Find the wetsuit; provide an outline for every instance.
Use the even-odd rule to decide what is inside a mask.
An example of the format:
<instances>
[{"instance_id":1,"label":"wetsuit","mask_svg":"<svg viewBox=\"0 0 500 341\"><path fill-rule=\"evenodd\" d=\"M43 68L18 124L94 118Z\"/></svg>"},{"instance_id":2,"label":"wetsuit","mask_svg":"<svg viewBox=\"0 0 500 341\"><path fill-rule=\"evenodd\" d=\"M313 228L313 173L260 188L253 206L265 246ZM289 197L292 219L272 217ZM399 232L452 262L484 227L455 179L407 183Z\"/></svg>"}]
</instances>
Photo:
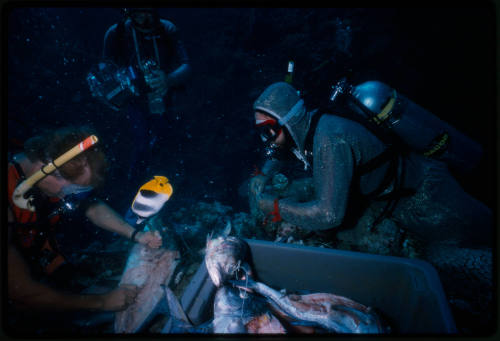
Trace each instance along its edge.
<instances>
[{"instance_id":1,"label":"wetsuit","mask_svg":"<svg viewBox=\"0 0 500 341\"><path fill-rule=\"evenodd\" d=\"M127 177L132 178L139 175L138 170L149 166L152 148L157 139L161 137L167 122L174 119L167 114L175 90L182 86L189 74L188 68L181 68L182 64L187 66L189 62L185 48L179 39L176 26L168 20L160 19L158 28L150 33L145 33L133 28L132 21L128 18L126 21L111 26L107 31L104 38L103 59L111 60L121 67L127 67L132 66L140 76L138 78L138 85L140 96L133 99L128 108L122 113L124 118L128 117L132 120L134 148L131 163L131 172ZM147 95L151 90L146 84L138 61L138 57L142 62L149 60L159 61L160 68L168 75L170 87L164 100L167 108L167 113L162 115L150 114L148 104ZM137 179L137 184L142 180ZM134 41L134 31L136 39ZM137 51L135 41L137 41ZM147 174L143 174L144 179Z\"/></svg>"},{"instance_id":2,"label":"wetsuit","mask_svg":"<svg viewBox=\"0 0 500 341\"><path fill-rule=\"evenodd\" d=\"M388 148L386 144L366 127L358 122L324 112L315 124L311 113L300 107L299 99L294 89L283 83L279 83L275 86L271 86L255 101L254 108L277 118L284 124L298 149L297 154L302 156L304 163L309 163L312 167L315 192L312 200L301 202L288 198L280 199L278 205L282 219L305 229L322 230L338 227L343 221L347 212L355 208L357 202L352 200L355 190L374 199L389 195L392 191L404 189L413 190L413 195L400 195L391 217L403 227L416 233L426 240L439 241L454 241L466 245L479 244L488 245L491 237L492 214L490 209L466 193L449 172L446 163L411 152L397 155L396 163L391 158L360 174L358 170L380 155ZM278 171L282 162L278 160L269 160L262 169L269 177ZM393 165L392 178L389 182L387 175L391 173L391 161ZM312 141L311 147L306 146L308 139ZM265 207L272 208L272 203L265 203Z\"/></svg>"}]
</instances>

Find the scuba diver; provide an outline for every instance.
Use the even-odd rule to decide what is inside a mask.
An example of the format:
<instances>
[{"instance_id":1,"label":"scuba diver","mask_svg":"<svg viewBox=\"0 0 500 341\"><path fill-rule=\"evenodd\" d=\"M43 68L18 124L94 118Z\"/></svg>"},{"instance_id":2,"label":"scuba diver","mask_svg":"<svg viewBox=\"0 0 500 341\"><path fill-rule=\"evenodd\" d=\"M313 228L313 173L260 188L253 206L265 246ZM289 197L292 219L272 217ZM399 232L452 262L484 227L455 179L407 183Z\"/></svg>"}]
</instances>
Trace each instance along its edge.
<instances>
[{"instance_id":1,"label":"scuba diver","mask_svg":"<svg viewBox=\"0 0 500 341\"><path fill-rule=\"evenodd\" d=\"M137 288L133 286L122 286L102 295L86 295L75 293L75 288L69 285L76 270L62 253L57 241L56 233L62 231L61 219L77 209L81 212L93 223L102 229L110 231L152 248L159 248L163 241L158 233L137 231L112 209L96 197L93 190L103 184L106 167L106 157L102 150L95 146L97 138L88 127L67 127L45 132L24 142L24 152L15 155L8 166L8 257L7 272L9 308L13 326L23 332L29 329L28 324L40 320L40 316L27 321L21 318L16 325L15 316L24 316L29 312L38 312L42 315L47 312L105 311L110 312L123 310L135 300ZM56 319L55 324L62 328L65 325Z\"/></svg>"},{"instance_id":2,"label":"scuba diver","mask_svg":"<svg viewBox=\"0 0 500 341\"><path fill-rule=\"evenodd\" d=\"M250 182L250 207L273 217L273 221L283 220L307 230L317 231L323 234L345 225L345 220L365 202L381 201L387 203L379 218L390 218L398 225L429 241L447 241L461 247L472 247L491 244L492 212L488 207L465 192L450 172L449 168L468 171L478 164L482 151L479 145L384 83L373 80L354 86L342 81L334 88L329 106L309 111L294 87L284 82L273 83L258 97L253 106L256 125L265 144L266 160L259 175L254 176ZM305 169L312 169L313 197L307 199L279 198L264 190L265 186L287 161L296 158L303 164Z\"/></svg>"},{"instance_id":3,"label":"scuba diver","mask_svg":"<svg viewBox=\"0 0 500 341\"><path fill-rule=\"evenodd\" d=\"M190 73L189 62L186 51L178 35L178 30L172 22L160 18L157 9L151 8L132 8L124 10L124 17L120 22L111 26L104 35L103 60L112 62L119 67L130 69L130 78L135 79L135 87L133 93L121 107L114 106L116 110L123 110L123 117L130 117L134 126L133 133L135 142L128 179L138 183L143 179L137 179L139 170L149 167L152 149L157 139L161 137L160 130L171 117L166 117L176 91L184 85Z\"/></svg>"}]
</instances>

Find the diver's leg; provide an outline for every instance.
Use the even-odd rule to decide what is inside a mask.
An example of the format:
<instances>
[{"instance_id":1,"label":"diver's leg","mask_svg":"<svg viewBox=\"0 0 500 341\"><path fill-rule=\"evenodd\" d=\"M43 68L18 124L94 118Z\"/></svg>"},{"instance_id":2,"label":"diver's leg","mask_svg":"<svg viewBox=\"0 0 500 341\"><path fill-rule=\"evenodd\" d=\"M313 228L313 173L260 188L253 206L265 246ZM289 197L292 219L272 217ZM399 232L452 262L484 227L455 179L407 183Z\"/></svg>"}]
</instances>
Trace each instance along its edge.
<instances>
[{"instance_id":1,"label":"diver's leg","mask_svg":"<svg viewBox=\"0 0 500 341\"><path fill-rule=\"evenodd\" d=\"M443 241L454 242L463 247L488 246L492 241L492 211L484 204L467 193L463 189L449 172L444 164L437 162L426 165L425 177L416 194L409 198L402 198L394 213L394 219L402 226L418 234L424 239L430 241Z\"/></svg>"}]
</instances>

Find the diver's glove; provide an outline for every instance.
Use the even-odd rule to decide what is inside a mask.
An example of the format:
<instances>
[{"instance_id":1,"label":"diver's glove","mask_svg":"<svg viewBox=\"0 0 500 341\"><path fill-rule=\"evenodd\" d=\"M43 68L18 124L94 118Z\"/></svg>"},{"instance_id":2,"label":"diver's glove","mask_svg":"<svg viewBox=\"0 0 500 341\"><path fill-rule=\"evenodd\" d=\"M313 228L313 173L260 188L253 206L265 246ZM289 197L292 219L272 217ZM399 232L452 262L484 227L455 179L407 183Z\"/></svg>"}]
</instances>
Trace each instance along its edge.
<instances>
[{"instance_id":1,"label":"diver's glove","mask_svg":"<svg viewBox=\"0 0 500 341\"><path fill-rule=\"evenodd\" d=\"M261 195L264 190L266 184L269 180L269 177L265 175L261 174L257 175L252 178L249 184L249 195L255 197L257 197Z\"/></svg>"},{"instance_id":2,"label":"diver's glove","mask_svg":"<svg viewBox=\"0 0 500 341\"><path fill-rule=\"evenodd\" d=\"M265 175L261 174L253 177L249 184L249 203L250 211L253 216L258 219L264 217L263 213L259 207L259 202L263 194L266 183L269 181L269 177Z\"/></svg>"},{"instance_id":3,"label":"diver's glove","mask_svg":"<svg viewBox=\"0 0 500 341\"><path fill-rule=\"evenodd\" d=\"M274 196L267 194L264 193L260 195L257 203L259 208L266 216L271 215L273 216L273 221L281 221L281 217L279 214L278 199Z\"/></svg>"}]
</instances>

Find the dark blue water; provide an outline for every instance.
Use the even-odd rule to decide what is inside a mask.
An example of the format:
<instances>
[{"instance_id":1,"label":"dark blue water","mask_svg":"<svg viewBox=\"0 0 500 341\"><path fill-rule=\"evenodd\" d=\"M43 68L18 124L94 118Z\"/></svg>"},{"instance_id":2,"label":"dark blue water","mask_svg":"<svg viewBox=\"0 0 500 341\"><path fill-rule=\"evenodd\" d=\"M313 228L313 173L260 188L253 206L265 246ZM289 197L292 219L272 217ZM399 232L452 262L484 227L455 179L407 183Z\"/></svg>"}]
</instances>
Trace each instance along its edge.
<instances>
[{"instance_id":1,"label":"dark blue water","mask_svg":"<svg viewBox=\"0 0 500 341\"><path fill-rule=\"evenodd\" d=\"M177 26L189 56L193 74L184 91L178 93L162 133L154 148L149 172L144 172L143 179L159 174L167 176L174 187L174 195L168 206L173 210L192 202L217 200L238 210L247 210L247 202L238 195L238 188L261 162L259 140L253 128L252 103L267 85L284 79L288 60L295 60L294 85L301 90L307 103L318 104L328 96L329 87L340 77L348 73L353 81L377 79L387 83L482 144L485 149L485 163L471 176L459 179L470 193L494 208L496 183L495 152L495 53L494 8L486 6L474 8L421 9L195 8L160 8L159 14ZM85 78L91 66L101 60L103 36L109 26L121 19L120 8L57 8L9 7L4 12L6 60L8 68L4 83L7 87L7 99L3 116L6 121L9 153L15 153L24 141L44 128L55 128L67 125L89 124L95 128L111 162L103 198L121 213L129 206L138 189L129 185L123 176L131 161L131 150L137 142L130 138L135 119L112 110L92 98Z\"/></svg>"}]
</instances>

